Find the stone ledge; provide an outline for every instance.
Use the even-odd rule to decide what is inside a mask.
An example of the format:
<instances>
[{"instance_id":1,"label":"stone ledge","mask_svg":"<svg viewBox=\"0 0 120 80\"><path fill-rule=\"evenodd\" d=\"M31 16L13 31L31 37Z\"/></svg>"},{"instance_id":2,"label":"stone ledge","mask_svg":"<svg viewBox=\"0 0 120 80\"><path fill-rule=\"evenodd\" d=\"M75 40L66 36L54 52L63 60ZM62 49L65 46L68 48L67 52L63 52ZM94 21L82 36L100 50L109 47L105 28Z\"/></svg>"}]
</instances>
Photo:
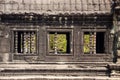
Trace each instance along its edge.
<instances>
[{"instance_id":1,"label":"stone ledge","mask_svg":"<svg viewBox=\"0 0 120 80\"><path fill-rule=\"evenodd\" d=\"M32 76L15 76L1 77L0 75L0 80L119 80L120 78L116 78L106 77L101 77L97 76L93 77L94 76L90 77L92 76L56 76L42 75L37 76L39 75L34 75Z\"/></svg>"},{"instance_id":2,"label":"stone ledge","mask_svg":"<svg viewBox=\"0 0 120 80\"><path fill-rule=\"evenodd\" d=\"M120 70L120 63L115 63L117 64L109 64L109 68L112 70Z\"/></svg>"},{"instance_id":3,"label":"stone ledge","mask_svg":"<svg viewBox=\"0 0 120 80\"><path fill-rule=\"evenodd\" d=\"M108 71L106 67L98 67L88 66L80 65L70 64L72 65L68 64L18 64L20 65L16 64L2 64L4 65L0 65L0 76L12 76L12 75L14 76L23 75L21 76L26 75L35 75L33 74L40 75L66 75L73 76L71 75L78 76L108 76L107 71Z\"/></svg>"},{"instance_id":4,"label":"stone ledge","mask_svg":"<svg viewBox=\"0 0 120 80\"><path fill-rule=\"evenodd\" d=\"M74 64L77 65L75 64L84 65L82 64L89 65L94 65L92 64L97 65L101 66L99 65L104 66L105 66L111 63L112 62L28 62L30 63L23 61L18 61L20 60L16 61L18 60L11 62L4 63L6 62L0 62L1 65L14 65L21 64L19 65L24 64L38 65L39 63L39 65L42 64L60 64L58 65L63 64Z\"/></svg>"},{"instance_id":5,"label":"stone ledge","mask_svg":"<svg viewBox=\"0 0 120 80\"><path fill-rule=\"evenodd\" d=\"M33 69L38 70L46 70L44 69L48 70L46 69L53 70L84 70L82 69L89 70L106 70L106 67L104 66L94 66L86 65L78 64L80 65L76 64L3 64L1 65L0 66L0 71L5 70L33 70L31 69L35 70Z\"/></svg>"}]
</instances>

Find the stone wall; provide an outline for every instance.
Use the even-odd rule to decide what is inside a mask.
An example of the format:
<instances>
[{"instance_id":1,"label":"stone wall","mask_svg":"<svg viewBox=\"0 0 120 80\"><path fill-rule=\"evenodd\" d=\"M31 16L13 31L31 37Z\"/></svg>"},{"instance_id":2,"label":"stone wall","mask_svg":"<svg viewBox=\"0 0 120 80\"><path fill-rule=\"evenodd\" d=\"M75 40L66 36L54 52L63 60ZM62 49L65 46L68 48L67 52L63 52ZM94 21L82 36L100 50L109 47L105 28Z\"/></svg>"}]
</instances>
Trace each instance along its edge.
<instances>
[{"instance_id":1,"label":"stone wall","mask_svg":"<svg viewBox=\"0 0 120 80\"><path fill-rule=\"evenodd\" d=\"M8 25L6 28L4 24L3 26L1 23L0 28L0 61L7 62L5 61L9 59L10 49L10 33Z\"/></svg>"}]
</instances>

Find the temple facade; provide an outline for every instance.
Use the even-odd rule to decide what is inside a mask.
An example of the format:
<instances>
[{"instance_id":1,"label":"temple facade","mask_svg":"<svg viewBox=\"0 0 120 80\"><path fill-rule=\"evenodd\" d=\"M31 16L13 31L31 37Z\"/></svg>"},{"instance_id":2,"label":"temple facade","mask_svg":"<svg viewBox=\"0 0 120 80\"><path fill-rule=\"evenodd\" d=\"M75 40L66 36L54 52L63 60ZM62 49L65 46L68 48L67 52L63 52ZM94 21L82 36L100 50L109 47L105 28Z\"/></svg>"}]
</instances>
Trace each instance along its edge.
<instances>
[{"instance_id":1,"label":"temple facade","mask_svg":"<svg viewBox=\"0 0 120 80\"><path fill-rule=\"evenodd\" d=\"M119 80L120 76L120 72L119 63L120 53L119 49L120 45L120 33L119 31L120 21L119 17L120 13L120 0L0 0L0 79L4 79L9 80L10 75L11 79L26 80L55 80L77 80L75 79L82 80L90 80L88 79L95 80ZM29 76L28 78L23 78L24 75Z\"/></svg>"}]
</instances>

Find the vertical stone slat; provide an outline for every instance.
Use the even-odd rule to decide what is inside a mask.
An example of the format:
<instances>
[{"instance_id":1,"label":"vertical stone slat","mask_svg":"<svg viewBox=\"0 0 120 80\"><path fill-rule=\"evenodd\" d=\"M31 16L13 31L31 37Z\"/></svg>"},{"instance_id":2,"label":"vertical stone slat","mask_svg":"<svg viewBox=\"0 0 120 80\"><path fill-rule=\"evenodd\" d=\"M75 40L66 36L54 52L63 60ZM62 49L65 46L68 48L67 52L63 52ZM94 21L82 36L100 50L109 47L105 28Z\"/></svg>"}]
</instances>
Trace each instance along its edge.
<instances>
[{"instance_id":1,"label":"vertical stone slat","mask_svg":"<svg viewBox=\"0 0 120 80\"><path fill-rule=\"evenodd\" d=\"M90 41L89 46L90 50L90 54L92 54L92 36L93 34L94 33L90 32L90 36L89 43Z\"/></svg>"},{"instance_id":2,"label":"vertical stone slat","mask_svg":"<svg viewBox=\"0 0 120 80\"><path fill-rule=\"evenodd\" d=\"M26 45L27 47L26 42L27 44L26 39L26 32L24 32L24 44L23 42L24 46L24 52L22 53L26 54L27 50L27 49Z\"/></svg>"},{"instance_id":3,"label":"vertical stone slat","mask_svg":"<svg viewBox=\"0 0 120 80\"><path fill-rule=\"evenodd\" d=\"M94 43L93 48L93 53L96 54L96 32L94 32L94 37L93 35L94 38L94 40L93 45Z\"/></svg>"},{"instance_id":4,"label":"vertical stone slat","mask_svg":"<svg viewBox=\"0 0 120 80\"><path fill-rule=\"evenodd\" d=\"M20 45L21 51L20 51L22 54L23 50L23 34L21 33L20 37L21 35L21 43Z\"/></svg>"},{"instance_id":5,"label":"vertical stone slat","mask_svg":"<svg viewBox=\"0 0 120 80\"><path fill-rule=\"evenodd\" d=\"M28 32L27 36L28 34L28 53L30 53L30 43L31 45L30 40L30 34L32 33Z\"/></svg>"},{"instance_id":6,"label":"vertical stone slat","mask_svg":"<svg viewBox=\"0 0 120 80\"><path fill-rule=\"evenodd\" d=\"M15 32L15 53L18 53L18 32Z\"/></svg>"},{"instance_id":7,"label":"vertical stone slat","mask_svg":"<svg viewBox=\"0 0 120 80\"><path fill-rule=\"evenodd\" d=\"M34 32L32 32L31 35L31 52L33 55L36 51L36 36Z\"/></svg>"},{"instance_id":8,"label":"vertical stone slat","mask_svg":"<svg viewBox=\"0 0 120 80\"><path fill-rule=\"evenodd\" d=\"M55 50L55 54L57 54L57 32L55 32L54 36L54 40Z\"/></svg>"}]
</instances>

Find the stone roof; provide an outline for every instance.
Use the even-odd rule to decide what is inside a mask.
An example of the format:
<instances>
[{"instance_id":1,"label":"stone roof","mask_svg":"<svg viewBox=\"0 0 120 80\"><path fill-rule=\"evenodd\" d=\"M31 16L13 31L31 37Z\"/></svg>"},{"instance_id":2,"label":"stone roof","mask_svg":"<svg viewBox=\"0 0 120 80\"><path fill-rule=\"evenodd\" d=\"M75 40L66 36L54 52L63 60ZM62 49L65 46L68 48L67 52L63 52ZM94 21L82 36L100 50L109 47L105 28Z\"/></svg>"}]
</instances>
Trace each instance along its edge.
<instances>
[{"instance_id":1,"label":"stone roof","mask_svg":"<svg viewBox=\"0 0 120 80\"><path fill-rule=\"evenodd\" d=\"M29 13L40 13L38 14L45 13L53 14L66 13L76 13L74 14L78 13L83 14L83 13L90 14L99 13L97 14L106 13L110 13L111 9L111 5L112 1L110 0L0 0L0 12L3 13L26 13L24 12Z\"/></svg>"}]
</instances>

